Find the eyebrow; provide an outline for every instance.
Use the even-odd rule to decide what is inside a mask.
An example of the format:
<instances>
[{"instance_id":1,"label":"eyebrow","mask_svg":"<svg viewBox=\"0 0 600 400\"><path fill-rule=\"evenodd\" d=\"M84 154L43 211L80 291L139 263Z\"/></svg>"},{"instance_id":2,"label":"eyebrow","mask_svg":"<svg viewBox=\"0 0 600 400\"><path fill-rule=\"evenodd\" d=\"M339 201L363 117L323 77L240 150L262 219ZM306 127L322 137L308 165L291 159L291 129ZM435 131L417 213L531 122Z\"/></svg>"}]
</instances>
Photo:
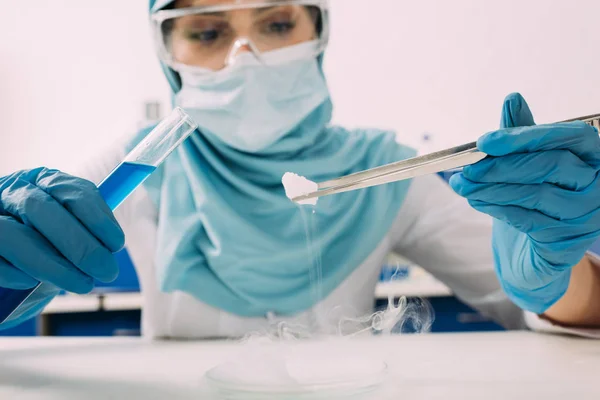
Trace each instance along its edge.
<instances>
[{"instance_id":1,"label":"eyebrow","mask_svg":"<svg viewBox=\"0 0 600 400\"><path fill-rule=\"evenodd\" d=\"M265 3L275 3L271 6L261 7L255 8L254 13L256 15L268 12L276 8L286 7L292 5L290 4L275 4L280 0L265 0Z\"/></svg>"}]
</instances>

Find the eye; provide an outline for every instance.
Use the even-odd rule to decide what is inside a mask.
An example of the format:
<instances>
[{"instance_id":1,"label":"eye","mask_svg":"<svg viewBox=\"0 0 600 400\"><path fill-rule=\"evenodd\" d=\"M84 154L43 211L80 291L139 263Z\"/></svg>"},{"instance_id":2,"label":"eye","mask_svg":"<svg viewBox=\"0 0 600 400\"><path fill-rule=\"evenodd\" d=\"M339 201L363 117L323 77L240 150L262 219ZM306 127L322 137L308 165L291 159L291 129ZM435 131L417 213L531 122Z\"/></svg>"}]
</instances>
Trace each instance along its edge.
<instances>
[{"instance_id":1,"label":"eye","mask_svg":"<svg viewBox=\"0 0 600 400\"><path fill-rule=\"evenodd\" d=\"M182 37L186 40L194 44L205 45L211 45L216 42L223 39L228 33L230 28L227 23L205 19L196 18L196 19L188 21L185 25L181 26Z\"/></svg>"},{"instance_id":2,"label":"eye","mask_svg":"<svg viewBox=\"0 0 600 400\"><path fill-rule=\"evenodd\" d=\"M194 31L186 32L186 38L189 40L207 43L213 42L217 40L220 36L220 32L216 29L210 29L212 30Z\"/></svg>"},{"instance_id":3,"label":"eye","mask_svg":"<svg viewBox=\"0 0 600 400\"><path fill-rule=\"evenodd\" d=\"M267 29L269 33L271 33L284 34L289 32L295 28L295 23L290 21L286 21L284 22L272 22L268 25Z\"/></svg>"},{"instance_id":4,"label":"eye","mask_svg":"<svg viewBox=\"0 0 600 400\"><path fill-rule=\"evenodd\" d=\"M264 34L276 36L285 36L295 29L297 25L297 12L295 12L293 8L287 7L276 7L265 12L265 14L258 23L261 31Z\"/></svg>"}]
</instances>

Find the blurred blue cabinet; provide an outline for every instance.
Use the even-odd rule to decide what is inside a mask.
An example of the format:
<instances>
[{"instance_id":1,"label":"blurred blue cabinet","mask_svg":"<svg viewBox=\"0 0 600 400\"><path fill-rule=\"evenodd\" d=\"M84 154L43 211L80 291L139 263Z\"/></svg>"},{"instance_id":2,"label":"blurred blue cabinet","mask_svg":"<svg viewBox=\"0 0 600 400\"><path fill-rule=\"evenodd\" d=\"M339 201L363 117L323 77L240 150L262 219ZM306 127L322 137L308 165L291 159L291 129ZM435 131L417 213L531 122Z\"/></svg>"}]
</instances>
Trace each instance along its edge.
<instances>
[{"instance_id":1,"label":"blurred blue cabinet","mask_svg":"<svg viewBox=\"0 0 600 400\"><path fill-rule=\"evenodd\" d=\"M141 310L132 310L130 311L103 311L84 313L69 313L48 315L45 324L45 334L51 336L103 337L118 336L141 336Z\"/></svg>"},{"instance_id":2,"label":"blurred blue cabinet","mask_svg":"<svg viewBox=\"0 0 600 400\"><path fill-rule=\"evenodd\" d=\"M32 319L20 325L9 329L4 330L0 330L0 336L36 336L38 331L38 319Z\"/></svg>"},{"instance_id":3,"label":"blurred blue cabinet","mask_svg":"<svg viewBox=\"0 0 600 400\"><path fill-rule=\"evenodd\" d=\"M41 329L47 334L62 336L111 336L117 334L139 334L140 326L140 311L105 312L49 314L27 321L16 327L0 331L0 336L35 336ZM96 282L96 288L93 293L101 295L113 292L140 292L140 284L135 269L127 251L123 250L115 255L120 267L120 273L115 281L107 284Z\"/></svg>"},{"instance_id":4,"label":"blurred blue cabinet","mask_svg":"<svg viewBox=\"0 0 600 400\"><path fill-rule=\"evenodd\" d=\"M119 275L115 281L107 284L99 282L96 282L96 286L97 290L102 292L111 290L115 291L127 291L131 292L136 291L140 291L140 286L136 271L129 255L126 249L123 250L115 254L115 258L116 258L120 268Z\"/></svg>"},{"instance_id":5,"label":"blurred blue cabinet","mask_svg":"<svg viewBox=\"0 0 600 400\"><path fill-rule=\"evenodd\" d=\"M56 314L48 316L45 326L46 333L53 336L111 336L120 335L135 336L140 334L141 310L125 311L105 311L101 310L97 312L70 314ZM96 287L93 292L100 295L109 295L116 292L140 292L139 280L132 261L126 249L114 254L120 266L119 275L116 280L107 284L96 281Z\"/></svg>"},{"instance_id":6,"label":"blurred blue cabinet","mask_svg":"<svg viewBox=\"0 0 600 400\"><path fill-rule=\"evenodd\" d=\"M485 317L453 296L445 296L443 297L435 297L426 299L431 305L434 311L434 321L430 332L442 333L440 332L459 332L492 331L502 331L506 329ZM377 310L387 306L387 300L381 300L376 303Z\"/></svg>"},{"instance_id":7,"label":"blurred blue cabinet","mask_svg":"<svg viewBox=\"0 0 600 400\"><path fill-rule=\"evenodd\" d=\"M435 319L432 328L432 332L449 332L502 331L506 329L485 317L475 310L463 303L455 297L440 297L438 298L432 298L428 299L435 311Z\"/></svg>"},{"instance_id":8,"label":"blurred blue cabinet","mask_svg":"<svg viewBox=\"0 0 600 400\"><path fill-rule=\"evenodd\" d=\"M47 335L56 336L135 336L140 335L141 310L121 311L108 311L100 310L96 312L53 314L45 317L44 331ZM106 296L116 292L140 292L140 286L138 277L128 252L124 249L115 255L120 267L119 275L115 281L107 284L96 282L96 287L93 292L101 296Z\"/></svg>"}]
</instances>

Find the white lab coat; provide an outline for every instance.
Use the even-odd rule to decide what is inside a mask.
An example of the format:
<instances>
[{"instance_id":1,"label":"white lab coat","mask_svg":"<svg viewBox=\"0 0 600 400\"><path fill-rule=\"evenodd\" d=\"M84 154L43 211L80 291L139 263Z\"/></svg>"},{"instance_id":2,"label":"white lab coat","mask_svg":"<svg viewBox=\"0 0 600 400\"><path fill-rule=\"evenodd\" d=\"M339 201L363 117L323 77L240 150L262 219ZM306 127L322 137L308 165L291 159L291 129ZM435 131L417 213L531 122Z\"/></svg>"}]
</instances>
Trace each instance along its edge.
<instances>
[{"instance_id":1,"label":"white lab coat","mask_svg":"<svg viewBox=\"0 0 600 400\"><path fill-rule=\"evenodd\" d=\"M596 331L565 329L556 327L530 313L524 313L506 298L500 287L494 272L491 244L491 218L472 209L465 200L458 196L436 174L414 179L392 228L373 252L349 277L314 309L284 320L290 323L306 326L317 318L318 328L324 331L331 331L331 319L317 317L337 307L337 313L346 317L363 316L372 313L375 289L381 268L388 254L393 250L420 265L449 287L458 298L510 329L528 328L541 331L556 332L563 331L592 337ZM250 332L264 329L280 319L274 315L257 318L240 317L207 305L182 292L164 293L159 290L154 259L156 243L158 212L143 188L139 188L115 213L126 234L126 246L138 273L143 295L142 331L144 335L153 338L195 338L240 337ZM79 175L97 184L124 158L123 146L117 144L96 162L89 165Z\"/></svg>"}]
</instances>

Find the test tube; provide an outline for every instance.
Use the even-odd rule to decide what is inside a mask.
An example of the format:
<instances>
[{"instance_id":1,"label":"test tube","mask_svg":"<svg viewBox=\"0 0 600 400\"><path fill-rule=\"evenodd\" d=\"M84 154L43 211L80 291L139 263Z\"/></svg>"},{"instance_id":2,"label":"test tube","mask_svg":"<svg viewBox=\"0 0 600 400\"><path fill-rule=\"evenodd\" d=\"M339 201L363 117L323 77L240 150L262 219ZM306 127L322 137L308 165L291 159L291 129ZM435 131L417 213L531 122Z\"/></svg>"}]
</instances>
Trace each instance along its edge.
<instances>
[{"instance_id":1,"label":"test tube","mask_svg":"<svg viewBox=\"0 0 600 400\"><path fill-rule=\"evenodd\" d=\"M130 194L146 180L179 145L184 142L198 126L181 108L175 108L172 113L158 124L125 158L98 186L99 192L112 211L116 210ZM26 300L31 300L28 304L38 304L34 297L42 299L50 297L49 295L58 294L61 290L52 284L44 282L30 289L20 290L0 288L0 323L8 322L21 316L31 310L31 306L26 306Z\"/></svg>"},{"instance_id":2,"label":"test tube","mask_svg":"<svg viewBox=\"0 0 600 400\"><path fill-rule=\"evenodd\" d=\"M111 209L114 210L142 183L155 171L171 152L181 144L197 127L194 121L180 108L176 108L168 117L163 120L128 154L120 165L115 168L99 186L99 191Z\"/></svg>"}]
</instances>

